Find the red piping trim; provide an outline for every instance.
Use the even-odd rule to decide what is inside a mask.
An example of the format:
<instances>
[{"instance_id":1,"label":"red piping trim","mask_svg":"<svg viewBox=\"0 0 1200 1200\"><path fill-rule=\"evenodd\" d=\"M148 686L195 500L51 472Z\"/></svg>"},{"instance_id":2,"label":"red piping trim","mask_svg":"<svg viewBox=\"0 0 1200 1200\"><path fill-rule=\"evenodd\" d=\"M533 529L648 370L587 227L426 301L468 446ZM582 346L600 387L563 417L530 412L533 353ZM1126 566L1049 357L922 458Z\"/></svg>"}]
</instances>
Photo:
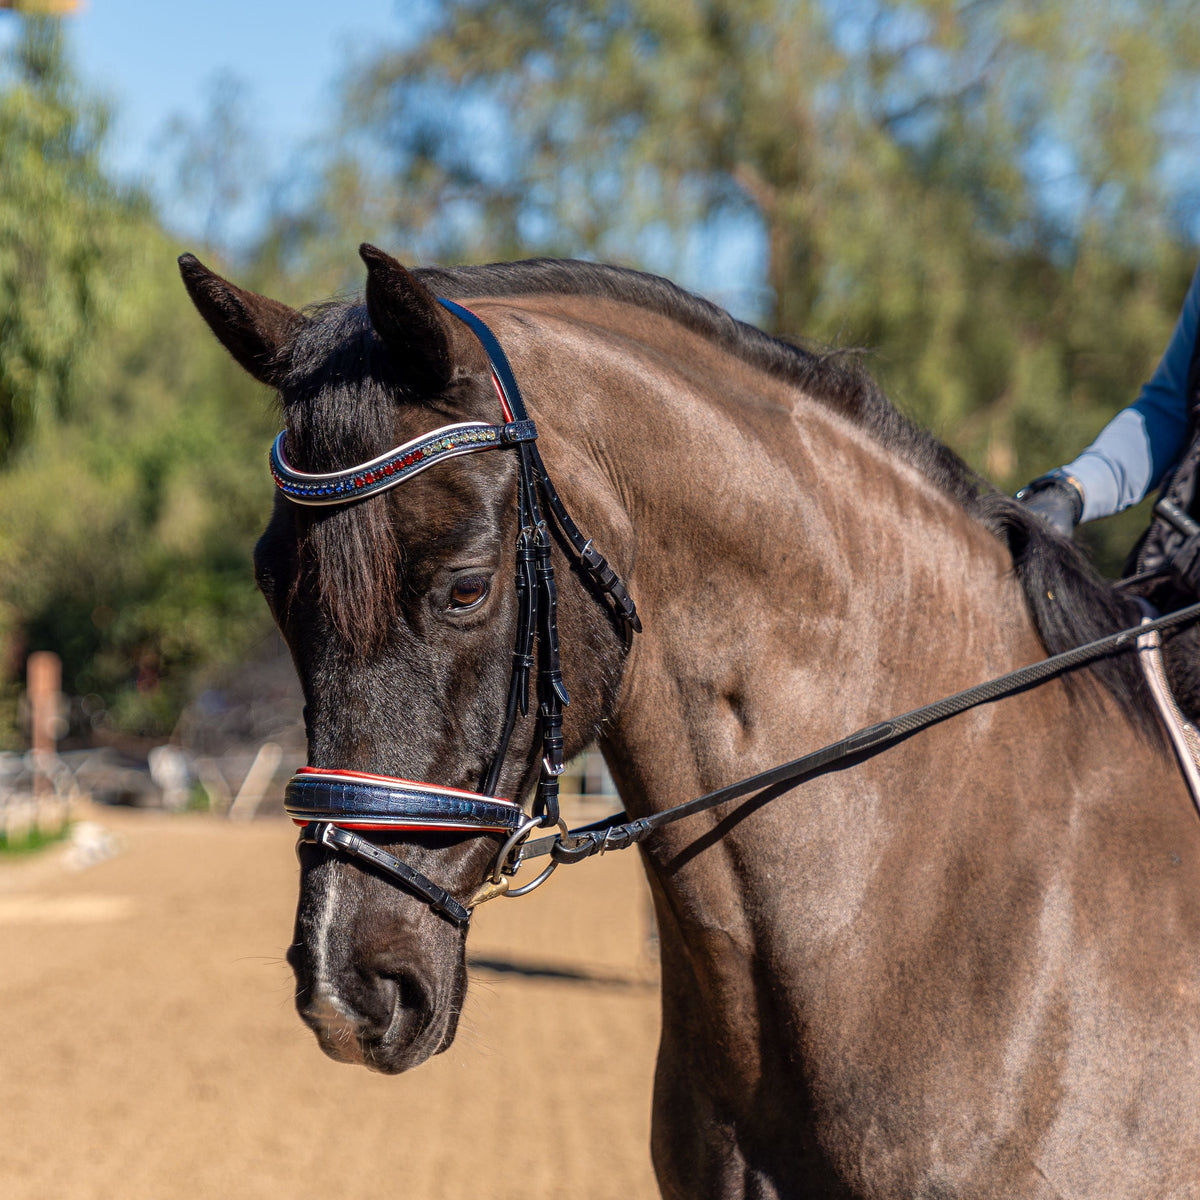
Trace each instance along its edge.
<instances>
[{"instance_id":1,"label":"red piping trim","mask_svg":"<svg viewBox=\"0 0 1200 1200\"><path fill-rule=\"evenodd\" d=\"M514 415L509 405L498 376L493 367L492 372L492 381L506 421L511 423L514 419ZM482 319L475 312L464 305L458 305L482 323Z\"/></svg>"},{"instance_id":2,"label":"red piping trim","mask_svg":"<svg viewBox=\"0 0 1200 1200\"><path fill-rule=\"evenodd\" d=\"M293 823L297 826L302 827L312 823L331 824L343 829L377 832L436 832L479 833L486 832L509 833L509 827L500 825L492 826L466 826L459 824L439 824L405 825L364 823L360 820L350 821L321 818L303 818L293 817Z\"/></svg>"},{"instance_id":3,"label":"red piping trim","mask_svg":"<svg viewBox=\"0 0 1200 1200\"><path fill-rule=\"evenodd\" d=\"M503 413L507 422L513 422L514 416L508 403L498 376L493 369L492 376L493 384L502 408Z\"/></svg>"}]
</instances>

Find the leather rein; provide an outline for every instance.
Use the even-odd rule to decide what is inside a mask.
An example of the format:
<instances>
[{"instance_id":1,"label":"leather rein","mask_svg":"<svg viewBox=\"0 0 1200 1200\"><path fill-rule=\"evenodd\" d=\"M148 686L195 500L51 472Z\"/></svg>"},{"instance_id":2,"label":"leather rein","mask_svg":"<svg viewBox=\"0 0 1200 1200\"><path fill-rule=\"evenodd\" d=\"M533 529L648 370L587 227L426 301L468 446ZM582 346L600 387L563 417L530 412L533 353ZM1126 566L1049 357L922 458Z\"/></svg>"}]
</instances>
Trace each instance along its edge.
<instances>
[{"instance_id":1,"label":"leather rein","mask_svg":"<svg viewBox=\"0 0 1200 1200\"><path fill-rule=\"evenodd\" d=\"M971 708L1022 692L1078 667L1136 647L1141 636L1200 621L1200 602L1021 668L941 700L862 729L802 757L649 816L630 821L623 811L570 832L559 816L558 786L563 767L562 707L570 702L562 681L556 617L557 594L550 552L550 533L539 504L539 487L549 512L600 597L620 623L628 644L641 627L635 605L620 577L579 530L560 500L535 444L537 435L504 350L480 317L448 299L438 302L472 329L488 357L505 423L466 422L439 428L356 467L323 475L300 472L288 464L282 432L271 449L271 470L277 486L291 502L309 505L344 504L388 489L443 459L486 449L514 449L518 454L517 631L509 693L497 747L478 792L354 771L302 768L286 786L285 810L301 828L300 842L319 845L371 864L455 924L465 928L476 905L500 895L519 896L538 888L558 865L634 845L664 825L757 792L764 802L805 780L862 762L928 727ZM362 836L358 831L447 831L468 834L498 833L505 837L488 878L466 905L402 860ZM542 763L531 816L516 802L494 796L517 715L527 715L529 678L536 663ZM510 881L522 863L548 855L551 861L532 882L513 888ZM557 833L529 842L535 828L557 826Z\"/></svg>"}]
</instances>

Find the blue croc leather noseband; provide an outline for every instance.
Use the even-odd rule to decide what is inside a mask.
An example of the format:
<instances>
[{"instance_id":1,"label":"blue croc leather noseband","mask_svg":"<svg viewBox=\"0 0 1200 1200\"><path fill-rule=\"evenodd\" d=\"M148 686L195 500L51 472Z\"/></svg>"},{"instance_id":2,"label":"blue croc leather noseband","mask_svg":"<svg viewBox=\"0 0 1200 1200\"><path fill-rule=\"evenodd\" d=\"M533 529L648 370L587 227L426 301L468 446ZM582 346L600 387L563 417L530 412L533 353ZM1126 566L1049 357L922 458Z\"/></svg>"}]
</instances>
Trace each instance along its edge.
<instances>
[{"instance_id":1,"label":"blue croc leather noseband","mask_svg":"<svg viewBox=\"0 0 1200 1200\"><path fill-rule=\"evenodd\" d=\"M490 449L514 449L518 455L518 506L520 522L516 559L517 631L512 674L499 742L477 792L359 772L305 767L290 780L285 793L285 810L301 827L301 841L319 844L369 862L459 926L467 923L471 910L423 875L355 831L448 831L469 834L499 833L506 836L488 894L503 893L501 874L515 870L509 854L534 826L559 825L559 778L563 769L562 709L570 700L562 681L556 616L557 594L550 551L550 532L542 514L539 489L550 515L596 590L608 602L628 641L642 627L633 601L620 577L582 534L559 499L536 446L537 433L503 349L488 326L471 311L450 300L439 299L440 304L472 329L487 355L505 422L463 422L440 427L355 467L322 475L299 471L287 460L285 432L277 436L270 453L270 470L280 492L293 503L314 506L336 505L364 499L396 486L444 459ZM496 797L501 769L518 715L527 714L530 673L536 668L542 764L532 817L527 817L518 803Z\"/></svg>"}]
</instances>

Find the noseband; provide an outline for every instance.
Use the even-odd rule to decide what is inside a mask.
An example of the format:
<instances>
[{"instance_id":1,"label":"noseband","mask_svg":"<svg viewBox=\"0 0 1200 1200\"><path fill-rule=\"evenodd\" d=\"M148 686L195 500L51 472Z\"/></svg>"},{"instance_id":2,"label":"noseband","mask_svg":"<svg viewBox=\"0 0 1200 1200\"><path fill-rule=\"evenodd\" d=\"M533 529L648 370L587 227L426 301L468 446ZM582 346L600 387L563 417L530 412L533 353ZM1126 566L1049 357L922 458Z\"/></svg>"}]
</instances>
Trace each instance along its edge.
<instances>
[{"instance_id":1,"label":"noseband","mask_svg":"<svg viewBox=\"0 0 1200 1200\"><path fill-rule=\"evenodd\" d=\"M271 473L280 492L293 503L311 506L343 505L393 488L444 459L490 449L512 449L518 453L518 509L520 524L516 555L517 630L507 702L496 749L477 792L361 772L305 767L290 780L285 793L285 810L302 828L299 838L368 861L458 925L466 925L471 912L435 883L355 831L445 831L474 834L499 833L506 837L488 883L476 898L502 890L512 848L536 826L559 826L559 777L563 770L562 708L570 702L562 680L556 615L557 592L551 555L551 534L540 505L539 488L549 515L582 566L589 581L621 625L627 644L641 628L635 605L620 577L578 529L556 492L536 446L537 435L504 350L488 326L472 312L448 299L438 302L472 329L487 355L504 423L464 422L440 427L355 467L325 474L302 473L287 462L284 432L277 437L270 452ZM530 674L536 665L541 767L532 816L528 818L518 803L494 795L518 714L527 715Z\"/></svg>"}]
</instances>

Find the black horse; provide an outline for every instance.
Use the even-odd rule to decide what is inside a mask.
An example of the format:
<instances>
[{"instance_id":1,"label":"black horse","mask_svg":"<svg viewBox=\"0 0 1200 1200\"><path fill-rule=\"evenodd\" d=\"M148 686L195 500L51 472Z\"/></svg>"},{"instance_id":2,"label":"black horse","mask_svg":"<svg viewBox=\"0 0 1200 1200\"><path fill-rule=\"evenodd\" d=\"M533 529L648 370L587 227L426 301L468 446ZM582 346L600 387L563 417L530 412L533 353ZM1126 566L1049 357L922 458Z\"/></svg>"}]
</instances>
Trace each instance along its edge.
<instances>
[{"instance_id":1,"label":"black horse","mask_svg":"<svg viewBox=\"0 0 1200 1200\"><path fill-rule=\"evenodd\" d=\"M938 725L879 756L763 801L753 798L669 825L641 844L661 934L664 1022L655 1089L653 1156L665 1196L1167 1197L1200 1194L1200 828L1127 661L1116 662ZM202 315L241 365L281 394L288 478L342 475L444 427L505 427L489 360L475 331L434 297L459 297L495 331L526 393L544 459L571 514L627 582L645 627L636 638L563 537L555 538L567 756L598 738L631 814L651 814L874 722L1136 620L1136 614L1087 574L1073 550L977 481L946 449L902 419L858 370L775 341L659 279L592 265L549 262L413 273L367 246L367 303L335 303L302 314L225 282L187 256L183 276ZM517 590L520 456L500 452L446 457L398 485L329 506L298 504L282 491L256 553L257 578L293 654L305 693L311 767L429 782L470 795L490 773L505 722L521 613ZM465 990L464 925L337 847L305 846L293 962L301 1013L330 1055L394 1073L414 1066L450 1044ZM466 904L492 867L503 832L395 830L361 837ZM517 715L496 775L498 795L523 798L538 780L545 721Z\"/></svg>"}]
</instances>

